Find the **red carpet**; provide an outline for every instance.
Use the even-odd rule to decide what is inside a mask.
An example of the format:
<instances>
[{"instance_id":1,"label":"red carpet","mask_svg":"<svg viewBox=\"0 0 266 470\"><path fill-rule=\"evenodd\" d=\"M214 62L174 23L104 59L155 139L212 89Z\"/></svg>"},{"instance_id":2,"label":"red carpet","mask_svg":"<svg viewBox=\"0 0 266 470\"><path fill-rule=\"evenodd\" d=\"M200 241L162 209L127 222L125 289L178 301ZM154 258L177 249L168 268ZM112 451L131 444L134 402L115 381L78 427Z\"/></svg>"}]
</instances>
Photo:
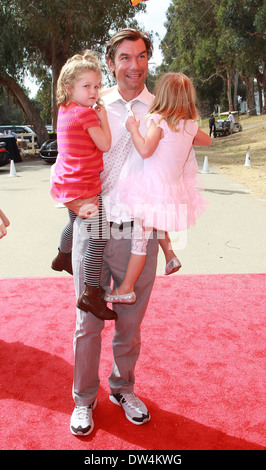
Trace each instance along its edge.
<instances>
[{"instance_id":1,"label":"red carpet","mask_svg":"<svg viewBox=\"0 0 266 470\"><path fill-rule=\"evenodd\" d=\"M84 439L72 436L69 430L69 422L73 407L72 395L73 353L72 342L75 324L75 299L72 277L0 279L1 333L0 342L1 364L1 420L0 449L19 450L103 450L187 450L248 450L265 449L265 394L264 367L265 329L264 325L265 299L265 274L224 275L176 275L168 278L157 277L149 308L142 327L143 346L136 372L136 392L147 404L153 418L145 426L135 426L126 420L121 409L112 404L108 398L109 391L107 378L111 368L111 340L113 328L112 322L107 323L104 331L101 370L101 383L95 415L95 431Z\"/></svg>"}]
</instances>

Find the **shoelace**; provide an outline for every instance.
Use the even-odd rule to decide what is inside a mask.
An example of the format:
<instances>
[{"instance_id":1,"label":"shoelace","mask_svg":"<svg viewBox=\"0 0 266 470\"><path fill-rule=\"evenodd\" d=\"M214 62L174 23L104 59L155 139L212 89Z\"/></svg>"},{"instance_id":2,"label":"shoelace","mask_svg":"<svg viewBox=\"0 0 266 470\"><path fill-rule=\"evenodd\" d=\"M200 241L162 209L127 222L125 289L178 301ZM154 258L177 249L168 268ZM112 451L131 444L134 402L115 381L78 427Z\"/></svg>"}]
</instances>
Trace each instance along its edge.
<instances>
[{"instance_id":1,"label":"shoelace","mask_svg":"<svg viewBox=\"0 0 266 470\"><path fill-rule=\"evenodd\" d=\"M91 409L91 406L78 406L76 407L76 411L77 417L81 420L83 420L87 418L89 414L89 410Z\"/></svg>"},{"instance_id":2,"label":"shoelace","mask_svg":"<svg viewBox=\"0 0 266 470\"><path fill-rule=\"evenodd\" d=\"M142 404L142 402L138 399L134 393L130 393L132 394L123 394L123 398L124 398L128 406L133 409L135 408L139 408Z\"/></svg>"}]
</instances>

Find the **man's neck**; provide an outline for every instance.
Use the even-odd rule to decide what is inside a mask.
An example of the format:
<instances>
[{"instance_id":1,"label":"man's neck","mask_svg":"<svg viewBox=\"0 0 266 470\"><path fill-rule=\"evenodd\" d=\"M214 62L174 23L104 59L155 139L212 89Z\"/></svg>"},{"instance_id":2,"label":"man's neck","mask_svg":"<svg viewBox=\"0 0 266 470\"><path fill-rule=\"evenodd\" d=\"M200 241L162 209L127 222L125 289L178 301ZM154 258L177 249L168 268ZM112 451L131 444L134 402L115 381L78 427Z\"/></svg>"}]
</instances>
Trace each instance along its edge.
<instances>
[{"instance_id":1,"label":"man's neck","mask_svg":"<svg viewBox=\"0 0 266 470\"><path fill-rule=\"evenodd\" d=\"M123 99L127 102L134 100L137 96L139 96L142 91L144 90L144 85L143 88L140 90L141 89L135 90L121 89L118 84L118 91Z\"/></svg>"}]
</instances>

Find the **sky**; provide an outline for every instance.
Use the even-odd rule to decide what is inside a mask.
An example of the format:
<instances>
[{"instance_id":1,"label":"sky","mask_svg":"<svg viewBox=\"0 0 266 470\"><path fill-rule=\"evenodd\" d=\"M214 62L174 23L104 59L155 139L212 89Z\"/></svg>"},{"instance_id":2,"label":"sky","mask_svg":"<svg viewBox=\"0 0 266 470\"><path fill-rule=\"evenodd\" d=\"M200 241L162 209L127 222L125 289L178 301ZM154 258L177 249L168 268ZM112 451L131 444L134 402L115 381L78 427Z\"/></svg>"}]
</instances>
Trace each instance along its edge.
<instances>
[{"instance_id":1,"label":"sky","mask_svg":"<svg viewBox=\"0 0 266 470\"><path fill-rule=\"evenodd\" d=\"M158 39L154 36L154 52L152 60L151 58L151 63L155 63L156 66L160 65L162 58L159 46L160 41L162 40L166 32L164 25L166 18L166 12L171 3L171 0L148 0L146 3L146 13L137 13L136 17L141 27L143 25L145 30L151 31L151 30L159 34L160 38Z\"/></svg>"},{"instance_id":2,"label":"sky","mask_svg":"<svg viewBox=\"0 0 266 470\"><path fill-rule=\"evenodd\" d=\"M159 40L155 35L153 40L154 48L153 58L149 61L151 66L157 66L161 64L162 58L161 53L159 47L160 42L163 38L166 32L164 25L166 18L166 12L168 8L171 3L171 0L147 0L146 3L146 13L140 13L136 14L136 18L138 21L141 28L149 32L151 31L155 32L159 34ZM25 85L30 88L31 92L30 93L31 98L35 97L38 89L38 85L34 81L28 77L25 77Z\"/></svg>"}]
</instances>

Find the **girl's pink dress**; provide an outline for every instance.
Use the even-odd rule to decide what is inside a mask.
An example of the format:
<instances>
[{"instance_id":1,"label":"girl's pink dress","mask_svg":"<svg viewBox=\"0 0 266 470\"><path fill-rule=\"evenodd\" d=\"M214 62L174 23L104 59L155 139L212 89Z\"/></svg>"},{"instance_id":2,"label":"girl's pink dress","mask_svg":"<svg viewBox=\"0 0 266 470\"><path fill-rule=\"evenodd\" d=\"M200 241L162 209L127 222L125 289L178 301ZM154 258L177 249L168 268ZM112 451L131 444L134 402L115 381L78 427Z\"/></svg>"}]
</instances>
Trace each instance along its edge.
<instances>
[{"instance_id":1,"label":"girl's pink dress","mask_svg":"<svg viewBox=\"0 0 266 470\"><path fill-rule=\"evenodd\" d=\"M57 125L57 138L58 154L56 162L53 166L51 178L51 195L55 201L65 203L77 199L85 199L96 195L101 192L101 188L100 173L103 169L103 164L102 153L96 146L88 132L88 128L100 126L98 118L94 109L87 107L80 107L74 101L65 106L60 106L59 109Z\"/></svg>"},{"instance_id":2,"label":"girl's pink dress","mask_svg":"<svg viewBox=\"0 0 266 470\"><path fill-rule=\"evenodd\" d=\"M177 231L184 230L195 224L196 219L203 213L207 205L206 201L202 197L197 187L197 177L198 167L192 143L198 129L197 123L191 120L186 121L180 120L175 133L168 126L165 120L161 120L160 126L164 132L164 136L160 141L156 150L150 158L144 159L144 166L142 170L120 181L119 186L119 199L126 207L131 216L142 219L144 226L166 231ZM147 123L148 128L152 118L157 125L160 117L158 114L151 117Z\"/></svg>"}]
</instances>

